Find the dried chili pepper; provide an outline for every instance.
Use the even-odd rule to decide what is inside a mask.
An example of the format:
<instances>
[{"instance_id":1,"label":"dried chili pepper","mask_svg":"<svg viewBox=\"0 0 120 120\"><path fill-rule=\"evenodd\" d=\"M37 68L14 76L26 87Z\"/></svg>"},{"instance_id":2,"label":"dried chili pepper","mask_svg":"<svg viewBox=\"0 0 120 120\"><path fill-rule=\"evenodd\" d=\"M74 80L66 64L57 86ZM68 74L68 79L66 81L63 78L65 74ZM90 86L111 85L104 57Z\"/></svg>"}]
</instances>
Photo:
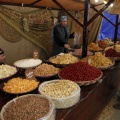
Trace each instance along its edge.
<instances>
[{"instance_id":1,"label":"dried chili pepper","mask_svg":"<svg viewBox=\"0 0 120 120\"><path fill-rule=\"evenodd\" d=\"M101 70L100 70L93 66L88 65L87 63L82 62L79 62L72 64L69 66L67 66L61 69L59 73L59 76L64 79L68 79L74 81L89 81L94 80L99 77L100 77L101 73L102 74Z\"/></svg>"},{"instance_id":2,"label":"dried chili pepper","mask_svg":"<svg viewBox=\"0 0 120 120\"><path fill-rule=\"evenodd\" d=\"M105 51L105 56L108 57L120 57L120 53L119 53L114 49L111 48Z\"/></svg>"}]
</instances>

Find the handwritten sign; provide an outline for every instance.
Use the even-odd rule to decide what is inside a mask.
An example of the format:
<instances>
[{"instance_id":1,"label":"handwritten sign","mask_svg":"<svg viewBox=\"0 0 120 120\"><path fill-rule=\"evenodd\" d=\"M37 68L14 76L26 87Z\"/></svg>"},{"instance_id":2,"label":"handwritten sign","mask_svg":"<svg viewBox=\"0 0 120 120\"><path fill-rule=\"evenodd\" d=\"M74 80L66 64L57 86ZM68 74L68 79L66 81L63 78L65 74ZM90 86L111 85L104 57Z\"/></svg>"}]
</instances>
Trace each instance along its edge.
<instances>
[{"instance_id":1,"label":"handwritten sign","mask_svg":"<svg viewBox=\"0 0 120 120\"><path fill-rule=\"evenodd\" d=\"M33 80L35 80L36 79L34 73L33 69L31 68L29 68L25 70L25 73L26 79Z\"/></svg>"}]
</instances>

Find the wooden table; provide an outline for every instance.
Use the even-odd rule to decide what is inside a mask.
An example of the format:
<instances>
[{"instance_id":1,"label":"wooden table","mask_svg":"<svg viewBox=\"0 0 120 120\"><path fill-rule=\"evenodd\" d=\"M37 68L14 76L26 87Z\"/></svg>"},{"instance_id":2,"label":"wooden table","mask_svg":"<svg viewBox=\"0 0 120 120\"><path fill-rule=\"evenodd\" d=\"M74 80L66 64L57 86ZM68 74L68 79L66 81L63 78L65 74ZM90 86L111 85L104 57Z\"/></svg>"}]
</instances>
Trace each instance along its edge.
<instances>
[{"instance_id":1,"label":"wooden table","mask_svg":"<svg viewBox=\"0 0 120 120\"><path fill-rule=\"evenodd\" d=\"M98 118L101 112L107 104L108 102L116 91L120 83L120 64L116 64L116 66L108 70L104 70L103 73L104 73L102 79L103 80L98 83L96 83L92 85L81 87L81 95L79 103L72 107L71 108L63 109L56 110L56 120L94 120ZM0 90L0 110L4 104L10 100L15 97L17 97L16 95L12 95L5 93ZM33 94L38 92L36 91L34 91Z\"/></svg>"}]
</instances>

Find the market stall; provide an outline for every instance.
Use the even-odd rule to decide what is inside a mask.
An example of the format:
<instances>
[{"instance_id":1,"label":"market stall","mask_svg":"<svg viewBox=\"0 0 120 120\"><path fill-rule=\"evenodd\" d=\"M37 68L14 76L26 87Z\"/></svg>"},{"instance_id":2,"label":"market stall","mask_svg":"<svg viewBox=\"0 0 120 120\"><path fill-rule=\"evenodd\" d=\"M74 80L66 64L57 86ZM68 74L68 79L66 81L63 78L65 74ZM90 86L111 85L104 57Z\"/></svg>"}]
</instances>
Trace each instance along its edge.
<instances>
[{"instance_id":1,"label":"market stall","mask_svg":"<svg viewBox=\"0 0 120 120\"><path fill-rule=\"evenodd\" d=\"M19 106L19 111L23 116L22 109L27 110L23 112L29 116L30 111L26 111L28 110L23 108L26 107L25 103L21 108L20 103L28 102L23 97L34 101L33 103L31 102L27 106L29 108L31 104L35 107L32 112L34 117L33 119L38 116L38 118L52 120L90 120L97 119L102 111L116 91L119 85L120 64L119 63L120 58L118 50L120 49L120 45L118 45L118 48L113 46L112 45L112 49L109 43L103 42L97 43L99 44L91 43L88 47L88 31L89 33L88 27L91 23L94 20L109 6L112 1L108 1L106 5L98 11L99 12L88 21L88 14L90 2L86 0L83 8L85 8L84 13L84 20L83 24L75 18L66 10L64 4L63 6L56 0L51 0L49 5L45 0L41 1L42 0L34 1L28 1L24 2L24 6L28 6L39 7L39 5L47 5L48 8L50 5L54 8L58 9L61 8L68 13L69 16L78 24L83 28L83 44L81 48L68 53L62 54L57 55L52 57L47 60L43 60L35 58L30 62L31 59L24 59L16 61L13 66L9 66L1 65L1 71L5 71L1 73L0 84L0 109L2 110L0 114L1 119L6 116L10 117L14 114L20 116L17 112L12 112L11 114L10 110L15 104ZM44 110L41 112L46 114L42 115L37 111L42 110L38 108L36 104L34 105L35 100L40 106L38 106ZM75 11L76 6L79 8L80 3L78 6L79 1L78 0L73 8ZM44 104L40 104L38 99L44 99ZM18 2L14 2L14 4L23 5ZM36 97L40 94L44 95L41 97ZM2 4L5 4L5 1L1 1ZM113 52L117 54L111 55ZM80 54L74 54L78 52ZM22 99L24 101L18 101ZM20 90L22 86L22 91ZM17 109L12 109L14 111ZM12 71L12 73L8 72ZM26 94L26 96L22 96ZM6 111L8 111L8 115ZM69 4L68 9L69 11Z\"/></svg>"}]
</instances>

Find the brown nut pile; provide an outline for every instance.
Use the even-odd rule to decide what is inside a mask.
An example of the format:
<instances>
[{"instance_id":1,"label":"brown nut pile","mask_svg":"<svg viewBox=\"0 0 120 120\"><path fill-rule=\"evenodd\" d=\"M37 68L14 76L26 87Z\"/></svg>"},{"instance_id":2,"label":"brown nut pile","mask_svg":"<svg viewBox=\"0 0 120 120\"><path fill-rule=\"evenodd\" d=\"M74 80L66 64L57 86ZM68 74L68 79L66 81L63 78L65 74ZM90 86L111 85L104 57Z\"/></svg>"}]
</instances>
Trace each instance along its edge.
<instances>
[{"instance_id":1,"label":"brown nut pile","mask_svg":"<svg viewBox=\"0 0 120 120\"><path fill-rule=\"evenodd\" d=\"M50 107L48 99L37 96L29 96L25 97L22 97L16 100L12 101L9 105L5 107L3 114L3 116L4 120L37 120L41 118L41 119L46 115L47 115L50 109Z\"/></svg>"},{"instance_id":2,"label":"brown nut pile","mask_svg":"<svg viewBox=\"0 0 120 120\"><path fill-rule=\"evenodd\" d=\"M36 76L49 76L57 74L59 72L59 68L52 66L54 65L50 65L48 64L44 63L35 68L34 73Z\"/></svg>"}]
</instances>

